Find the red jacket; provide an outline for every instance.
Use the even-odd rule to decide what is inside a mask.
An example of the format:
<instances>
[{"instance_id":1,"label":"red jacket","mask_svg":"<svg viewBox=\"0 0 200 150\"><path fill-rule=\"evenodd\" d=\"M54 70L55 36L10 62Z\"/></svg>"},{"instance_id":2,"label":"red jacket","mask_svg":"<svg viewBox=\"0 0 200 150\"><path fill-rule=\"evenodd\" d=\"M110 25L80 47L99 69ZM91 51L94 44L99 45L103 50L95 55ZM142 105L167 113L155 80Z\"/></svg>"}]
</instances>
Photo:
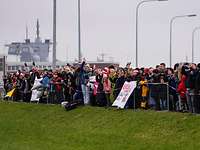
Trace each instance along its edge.
<instances>
[{"instance_id":1,"label":"red jacket","mask_svg":"<svg viewBox=\"0 0 200 150\"><path fill-rule=\"evenodd\" d=\"M57 78L53 78L53 80L52 80L54 85L55 85L56 92L58 92L62 90L62 85L61 81L62 83L62 78L58 77Z\"/></svg>"},{"instance_id":2,"label":"red jacket","mask_svg":"<svg viewBox=\"0 0 200 150\"><path fill-rule=\"evenodd\" d=\"M186 97L186 85L185 87L186 76L184 75L182 75L181 80L178 86L177 91L182 99L185 99Z\"/></svg>"},{"instance_id":3,"label":"red jacket","mask_svg":"<svg viewBox=\"0 0 200 150\"><path fill-rule=\"evenodd\" d=\"M103 83L103 89L105 93L111 93L111 89L112 91L111 87L111 83L109 79L105 79L105 81Z\"/></svg>"}]
</instances>

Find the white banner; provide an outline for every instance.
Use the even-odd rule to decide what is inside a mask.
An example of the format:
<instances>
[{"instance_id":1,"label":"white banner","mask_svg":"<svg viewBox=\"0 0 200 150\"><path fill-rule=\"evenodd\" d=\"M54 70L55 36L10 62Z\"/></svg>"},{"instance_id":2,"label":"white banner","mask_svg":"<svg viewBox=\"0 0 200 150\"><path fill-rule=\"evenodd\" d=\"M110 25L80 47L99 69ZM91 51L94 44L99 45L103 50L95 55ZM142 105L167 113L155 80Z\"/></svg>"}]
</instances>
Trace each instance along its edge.
<instances>
[{"instance_id":1,"label":"white banner","mask_svg":"<svg viewBox=\"0 0 200 150\"><path fill-rule=\"evenodd\" d=\"M42 95L42 91L38 91L38 88L41 87L42 84L39 82L43 79L41 78L42 79L37 79L37 78L36 76L34 83L34 84L31 90L32 90L31 100L32 101L30 102L35 101L39 102L39 100Z\"/></svg>"},{"instance_id":2,"label":"white banner","mask_svg":"<svg viewBox=\"0 0 200 150\"><path fill-rule=\"evenodd\" d=\"M124 108L131 94L136 87L136 81L126 82L128 81L126 81L123 86L117 98L112 105L112 106L116 106L120 108Z\"/></svg>"}]
</instances>

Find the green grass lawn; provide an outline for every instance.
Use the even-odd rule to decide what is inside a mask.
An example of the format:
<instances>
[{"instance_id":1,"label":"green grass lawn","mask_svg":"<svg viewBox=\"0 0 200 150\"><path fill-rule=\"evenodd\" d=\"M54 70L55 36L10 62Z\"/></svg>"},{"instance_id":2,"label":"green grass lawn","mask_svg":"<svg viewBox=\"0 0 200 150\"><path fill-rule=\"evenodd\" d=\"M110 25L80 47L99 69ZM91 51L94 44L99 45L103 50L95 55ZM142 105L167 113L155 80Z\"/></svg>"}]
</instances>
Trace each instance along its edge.
<instances>
[{"instance_id":1,"label":"green grass lawn","mask_svg":"<svg viewBox=\"0 0 200 150\"><path fill-rule=\"evenodd\" d=\"M157 150L157 149L164 150L173 150L177 149L184 150L196 150L200 149L200 116L187 114L164 112L145 111L119 110L109 109L94 107L80 107L71 111L66 111L61 107L57 105L50 105L30 104L7 102L0 102L0 150L130 150L140 150L144 149Z\"/></svg>"}]
</instances>

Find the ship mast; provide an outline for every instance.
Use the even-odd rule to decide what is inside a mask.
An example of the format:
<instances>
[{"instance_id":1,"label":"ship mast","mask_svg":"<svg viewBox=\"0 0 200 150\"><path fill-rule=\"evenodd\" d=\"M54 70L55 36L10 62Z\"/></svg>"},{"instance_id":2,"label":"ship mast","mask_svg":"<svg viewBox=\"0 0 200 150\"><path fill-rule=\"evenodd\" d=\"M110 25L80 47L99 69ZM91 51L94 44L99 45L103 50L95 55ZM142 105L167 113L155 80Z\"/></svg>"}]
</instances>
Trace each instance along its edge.
<instances>
[{"instance_id":1,"label":"ship mast","mask_svg":"<svg viewBox=\"0 0 200 150\"><path fill-rule=\"evenodd\" d=\"M39 20L37 18L37 32L36 30L37 34L36 32L37 36L37 39L40 39L39 33L40 35L39 26Z\"/></svg>"},{"instance_id":2,"label":"ship mast","mask_svg":"<svg viewBox=\"0 0 200 150\"><path fill-rule=\"evenodd\" d=\"M28 26L26 24L26 39L28 39Z\"/></svg>"},{"instance_id":3,"label":"ship mast","mask_svg":"<svg viewBox=\"0 0 200 150\"><path fill-rule=\"evenodd\" d=\"M37 28L36 33L36 42L41 42L40 37L40 29L39 31L40 26L39 23L39 19L37 19L37 23L36 28Z\"/></svg>"}]
</instances>

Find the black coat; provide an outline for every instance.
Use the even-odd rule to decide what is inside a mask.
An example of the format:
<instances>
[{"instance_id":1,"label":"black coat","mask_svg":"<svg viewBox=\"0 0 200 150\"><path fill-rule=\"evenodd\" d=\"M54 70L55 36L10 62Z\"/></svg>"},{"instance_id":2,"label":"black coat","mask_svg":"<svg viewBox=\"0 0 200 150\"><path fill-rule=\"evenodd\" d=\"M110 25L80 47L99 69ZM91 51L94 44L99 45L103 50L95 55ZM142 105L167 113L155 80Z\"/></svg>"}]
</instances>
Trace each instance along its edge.
<instances>
[{"instance_id":1,"label":"black coat","mask_svg":"<svg viewBox=\"0 0 200 150\"><path fill-rule=\"evenodd\" d=\"M116 99L121 90L126 80L124 76L117 78L115 86L115 88L114 95Z\"/></svg>"}]
</instances>

